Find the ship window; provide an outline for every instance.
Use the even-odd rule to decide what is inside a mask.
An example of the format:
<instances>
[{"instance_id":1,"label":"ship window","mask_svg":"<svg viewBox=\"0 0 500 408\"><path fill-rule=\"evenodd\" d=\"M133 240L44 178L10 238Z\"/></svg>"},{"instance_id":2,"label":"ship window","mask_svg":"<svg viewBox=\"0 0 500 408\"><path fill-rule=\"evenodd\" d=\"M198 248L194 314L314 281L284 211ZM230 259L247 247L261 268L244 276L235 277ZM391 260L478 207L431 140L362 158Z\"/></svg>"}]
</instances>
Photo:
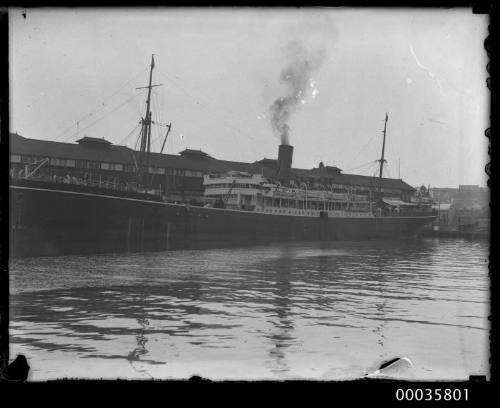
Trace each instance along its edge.
<instances>
[{"instance_id":1,"label":"ship window","mask_svg":"<svg viewBox=\"0 0 500 408\"><path fill-rule=\"evenodd\" d=\"M123 165L121 164L115 164L114 167L115 170L118 171L123 171Z\"/></svg>"},{"instance_id":2,"label":"ship window","mask_svg":"<svg viewBox=\"0 0 500 408\"><path fill-rule=\"evenodd\" d=\"M11 155L10 156L10 161L16 163L20 163L21 161L21 157L22 156L13 154Z\"/></svg>"},{"instance_id":3,"label":"ship window","mask_svg":"<svg viewBox=\"0 0 500 408\"><path fill-rule=\"evenodd\" d=\"M69 167L75 167L75 160L66 160L66 166Z\"/></svg>"},{"instance_id":4,"label":"ship window","mask_svg":"<svg viewBox=\"0 0 500 408\"><path fill-rule=\"evenodd\" d=\"M102 162L100 167L101 167L102 170L109 170L110 165L109 164L109 163Z\"/></svg>"}]
</instances>

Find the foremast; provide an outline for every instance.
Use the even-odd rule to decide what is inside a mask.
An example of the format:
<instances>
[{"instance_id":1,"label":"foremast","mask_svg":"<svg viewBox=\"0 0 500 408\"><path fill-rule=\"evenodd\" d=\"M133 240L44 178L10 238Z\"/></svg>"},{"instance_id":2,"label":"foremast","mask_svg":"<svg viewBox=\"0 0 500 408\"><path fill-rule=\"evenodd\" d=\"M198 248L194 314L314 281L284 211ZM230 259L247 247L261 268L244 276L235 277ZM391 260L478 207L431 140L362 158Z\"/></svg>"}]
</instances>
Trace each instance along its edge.
<instances>
[{"instance_id":1,"label":"foremast","mask_svg":"<svg viewBox=\"0 0 500 408\"><path fill-rule=\"evenodd\" d=\"M151 126L153 122L152 120L151 103L151 96L152 88L163 84L152 85L152 75L155 64L154 59L154 54L152 54L149 78L149 84L144 87L140 87L135 89L148 89L148 93L146 103L146 112L145 117L141 119L141 133L140 150L141 154L139 160L139 179L146 185L144 178L148 171L151 146Z\"/></svg>"},{"instance_id":2,"label":"foremast","mask_svg":"<svg viewBox=\"0 0 500 408\"><path fill-rule=\"evenodd\" d=\"M388 114L386 113L383 134L383 140L381 158L379 161L380 163L379 177L378 184L378 198L381 203L382 199L382 195L381 191L382 183L382 178L384 162L386 162L385 157L384 159L385 153L385 152L386 130L388 118Z\"/></svg>"}]
</instances>

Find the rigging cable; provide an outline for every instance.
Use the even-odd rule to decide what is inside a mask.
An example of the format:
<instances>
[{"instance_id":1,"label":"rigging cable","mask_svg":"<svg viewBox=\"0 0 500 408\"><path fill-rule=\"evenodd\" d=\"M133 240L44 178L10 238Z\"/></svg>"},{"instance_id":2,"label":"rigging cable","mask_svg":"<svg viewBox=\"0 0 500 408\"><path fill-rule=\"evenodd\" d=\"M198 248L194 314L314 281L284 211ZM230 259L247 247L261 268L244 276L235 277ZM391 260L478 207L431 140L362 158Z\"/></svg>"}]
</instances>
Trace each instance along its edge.
<instances>
[{"instance_id":1,"label":"rigging cable","mask_svg":"<svg viewBox=\"0 0 500 408\"><path fill-rule=\"evenodd\" d=\"M354 159L351 161L352 163L356 161L361 154L373 141L376 134L374 132L367 142L363 147L359 149Z\"/></svg>"},{"instance_id":2,"label":"rigging cable","mask_svg":"<svg viewBox=\"0 0 500 408\"><path fill-rule=\"evenodd\" d=\"M223 115L206 101L205 98L199 95L195 95L194 92L187 91L183 86L177 83L173 82L173 84L183 91L184 94L192 99L199 107L212 109L212 113L215 111L224 122L227 128L237 132L242 135L247 137L253 140L255 140L254 136L246 133L242 133L241 129L238 128L231 124L227 116ZM160 73L165 79L169 80L169 78L162 73ZM202 100L201 104L199 100ZM221 123L219 120L217 123Z\"/></svg>"},{"instance_id":3,"label":"rigging cable","mask_svg":"<svg viewBox=\"0 0 500 408\"><path fill-rule=\"evenodd\" d=\"M92 110L77 120L59 134L53 139L56 141L65 134L72 129L80 122L88 117L93 115L102 110L105 105L105 102L109 101L113 97L123 90L126 86L134 80L138 78L147 69L143 69L139 73L129 80L115 92L104 99L99 105L99 107Z\"/></svg>"},{"instance_id":4,"label":"rigging cable","mask_svg":"<svg viewBox=\"0 0 500 408\"><path fill-rule=\"evenodd\" d=\"M386 169L386 173L388 178L392 178L391 175L391 174L388 163L386 161L386 165L383 167Z\"/></svg>"},{"instance_id":5,"label":"rigging cable","mask_svg":"<svg viewBox=\"0 0 500 408\"><path fill-rule=\"evenodd\" d=\"M210 105L210 98L207 97L199 93L197 93L198 94L193 96L197 96L197 99L201 99L206 105ZM182 80L181 78L175 75L172 75L173 76L172 81L176 81L181 82ZM256 111L249 109L251 108L246 108L246 111L250 111L257 116L261 116L261 113L257 113ZM169 74L165 72L161 73L164 74L166 79L172 78L170 74ZM185 87L182 86L178 84L176 85L183 89L186 94L189 94ZM245 118L239 117L245 121L249 119ZM195 94L196 92L191 90L192 93Z\"/></svg>"},{"instance_id":6,"label":"rigging cable","mask_svg":"<svg viewBox=\"0 0 500 408\"><path fill-rule=\"evenodd\" d=\"M119 145L121 145L125 144L126 147L126 141L137 129L140 125L140 121L129 134L122 139L119 143Z\"/></svg>"},{"instance_id":7,"label":"rigging cable","mask_svg":"<svg viewBox=\"0 0 500 408\"><path fill-rule=\"evenodd\" d=\"M139 131L138 139L137 137L136 142L133 150L136 151L137 151L138 144L141 138L141 136L142 128L140 133Z\"/></svg>"},{"instance_id":8,"label":"rigging cable","mask_svg":"<svg viewBox=\"0 0 500 408\"><path fill-rule=\"evenodd\" d=\"M62 141L64 142L68 142L67 141L72 138L80 132L87 129L91 127L102 120L110 115L115 112L126 104L131 100L138 97L141 94L139 93L127 100L108 113L101 117L82 129L80 129L76 132L69 135L70 136L66 138Z\"/></svg>"},{"instance_id":9,"label":"rigging cable","mask_svg":"<svg viewBox=\"0 0 500 408\"><path fill-rule=\"evenodd\" d=\"M373 170L373 166L375 165L373 161L369 163L368 164L368 165L363 167L362 169L358 170L358 174L362 174L361 175L365 174L369 175L372 171Z\"/></svg>"},{"instance_id":10,"label":"rigging cable","mask_svg":"<svg viewBox=\"0 0 500 408\"><path fill-rule=\"evenodd\" d=\"M362 169L357 172L358 174L363 175L369 175L371 172L373 168L374 164L372 161L368 166L366 166Z\"/></svg>"},{"instance_id":11,"label":"rigging cable","mask_svg":"<svg viewBox=\"0 0 500 408\"><path fill-rule=\"evenodd\" d=\"M154 138L154 142L152 142L152 144L158 142L161 138L161 133L162 133L159 128L163 122L161 110L159 100L159 93L157 92L153 92L153 104L155 107L157 114L156 112L157 119L158 117L157 123L155 123L158 127L155 128L156 137Z\"/></svg>"},{"instance_id":12,"label":"rigging cable","mask_svg":"<svg viewBox=\"0 0 500 408\"><path fill-rule=\"evenodd\" d=\"M350 169L344 170L347 171L353 171L359 169L368 165L373 165L374 162L377 162L372 160L370 161L365 163Z\"/></svg>"}]
</instances>

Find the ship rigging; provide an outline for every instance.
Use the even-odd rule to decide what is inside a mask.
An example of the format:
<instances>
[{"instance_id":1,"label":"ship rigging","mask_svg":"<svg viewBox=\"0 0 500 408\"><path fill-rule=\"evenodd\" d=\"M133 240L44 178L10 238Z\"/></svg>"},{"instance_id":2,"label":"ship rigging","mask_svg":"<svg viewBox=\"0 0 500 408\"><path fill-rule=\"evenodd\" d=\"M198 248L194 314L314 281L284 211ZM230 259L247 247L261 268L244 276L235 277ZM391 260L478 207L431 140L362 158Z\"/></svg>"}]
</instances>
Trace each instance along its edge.
<instances>
[{"instance_id":1,"label":"ship rigging","mask_svg":"<svg viewBox=\"0 0 500 408\"><path fill-rule=\"evenodd\" d=\"M144 175L149 167L150 154L151 150L151 125L156 122L152 121L151 102L151 96L152 88L161 86L164 84L152 84L153 72L154 66L155 68L154 54L152 54L150 67L149 80L149 85L142 87L138 87L135 89L148 89L148 92L146 102L146 111L145 115L140 122L142 126L140 134L140 162L138 166L139 177L137 178L145 185L146 183L144 177ZM162 153L164 149L168 135L171 130L172 125L170 122L168 125L160 124L166 126L167 130L161 148L160 153Z\"/></svg>"},{"instance_id":2,"label":"ship rigging","mask_svg":"<svg viewBox=\"0 0 500 408\"><path fill-rule=\"evenodd\" d=\"M384 121L383 139L381 158L379 161L380 163L380 168L378 184L378 198L380 203L382 200L382 193L381 195L382 187L382 178L384 162L386 162L385 157L384 159L385 152L386 130L388 118L388 114L386 112L385 123Z\"/></svg>"},{"instance_id":3,"label":"ship rigging","mask_svg":"<svg viewBox=\"0 0 500 408\"><path fill-rule=\"evenodd\" d=\"M392 239L413 236L435 218L430 202L412 199L410 192L415 190L401 180L382 179L385 160L385 149L388 113L385 118L379 178L341 173L341 169L323 164L311 170L292 168L294 146L286 144L279 145L277 160L264 159L253 163L241 163L215 159L203 152L187 149L177 156L163 155L152 151L152 124L164 126L166 130L160 153L173 126L153 122L153 89L163 84L153 84L154 55L151 56L148 86L136 88L147 90L146 111L136 128L140 126L139 150L115 145L103 138L82 137L76 144L31 141L18 135L12 135L10 196L12 213L11 231L15 231L12 252L14 256L136 251L196 248L279 241ZM184 186L175 192L176 177L194 189L190 198L184 195ZM374 194L378 180L378 198ZM41 146L39 151L33 150L33 146Z\"/></svg>"}]
</instances>

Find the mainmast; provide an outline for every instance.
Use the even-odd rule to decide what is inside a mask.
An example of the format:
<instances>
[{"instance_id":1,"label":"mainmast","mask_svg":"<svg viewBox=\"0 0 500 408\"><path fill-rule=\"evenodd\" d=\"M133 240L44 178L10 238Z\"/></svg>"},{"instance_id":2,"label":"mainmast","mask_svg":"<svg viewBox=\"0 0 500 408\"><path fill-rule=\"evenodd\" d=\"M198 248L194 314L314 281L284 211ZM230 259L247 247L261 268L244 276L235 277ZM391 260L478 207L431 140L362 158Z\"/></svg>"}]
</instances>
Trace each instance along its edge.
<instances>
[{"instance_id":1,"label":"mainmast","mask_svg":"<svg viewBox=\"0 0 500 408\"><path fill-rule=\"evenodd\" d=\"M159 86L163 84L152 85L152 75L155 64L154 59L154 54L152 54L149 79L149 84L148 86L136 88L137 89L148 89L148 94L146 102L146 112L145 116L141 121L142 127L141 134L141 138L140 149L141 153L139 170L140 174L145 171L147 174L147 169L149 166L149 156L151 145L151 124L153 123L152 118L152 113L150 109L151 105L151 95L152 87Z\"/></svg>"},{"instance_id":2,"label":"mainmast","mask_svg":"<svg viewBox=\"0 0 500 408\"><path fill-rule=\"evenodd\" d=\"M386 127L388 119L388 116L386 112L386 114L384 127L383 134L383 139L382 152L380 162L379 183L378 188L378 192L379 200L382 200L381 187L382 180L383 166L385 161L384 157L385 153L385 149L386 131Z\"/></svg>"}]
</instances>

